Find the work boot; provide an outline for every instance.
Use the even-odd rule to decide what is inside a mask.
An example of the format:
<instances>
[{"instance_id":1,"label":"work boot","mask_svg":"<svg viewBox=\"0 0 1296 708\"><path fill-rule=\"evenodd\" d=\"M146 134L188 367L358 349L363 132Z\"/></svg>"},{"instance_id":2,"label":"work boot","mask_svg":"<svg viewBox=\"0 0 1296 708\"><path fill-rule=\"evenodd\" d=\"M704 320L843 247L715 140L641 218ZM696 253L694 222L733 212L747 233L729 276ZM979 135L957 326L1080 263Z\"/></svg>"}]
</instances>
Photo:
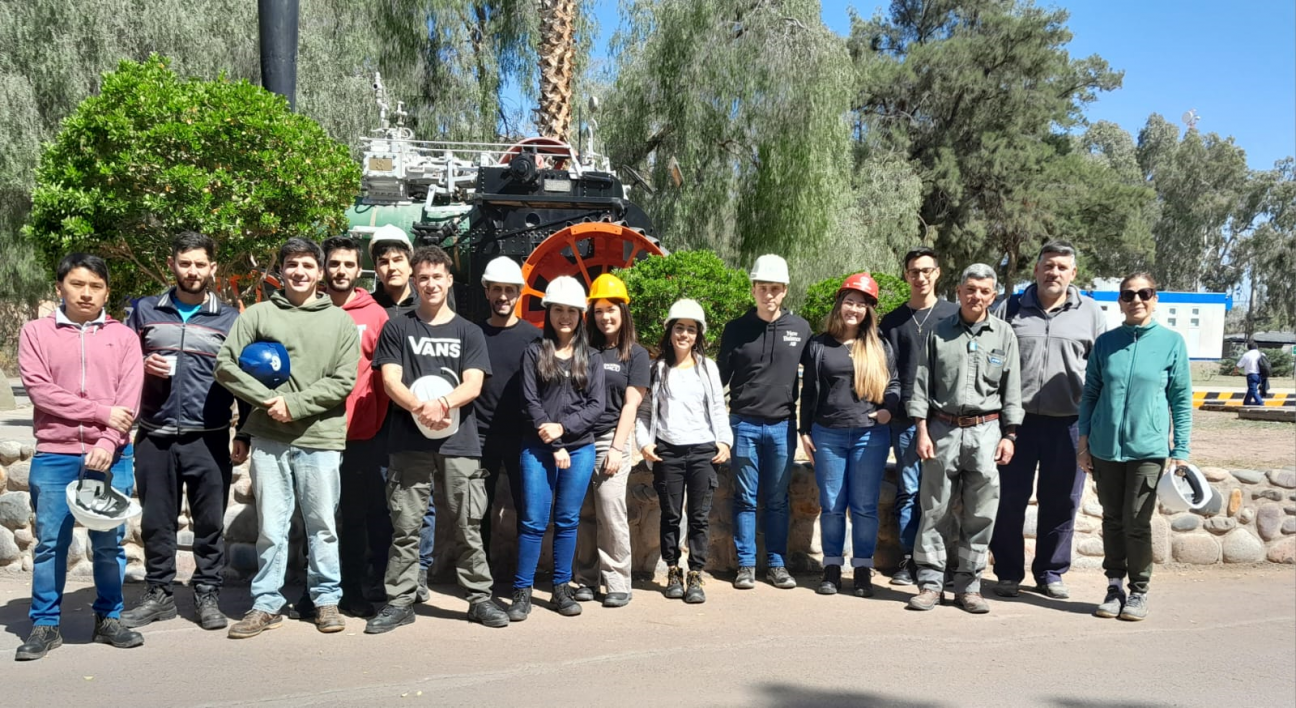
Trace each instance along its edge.
<instances>
[{"instance_id":1,"label":"work boot","mask_svg":"<svg viewBox=\"0 0 1296 708\"><path fill-rule=\"evenodd\" d=\"M828 565L824 567L821 582L816 592L822 595L835 595L839 591L841 583L841 565Z\"/></svg>"},{"instance_id":2,"label":"work boot","mask_svg":"<svg viewBox=\"0 0 1296 708\"><path fill-rule=\"evenodd\" d=\"M896 586L908 586L914 584L914 562L911 556L905 556L899 567L892 575L889 584Z\"/></svg>"},{"instance_id":3,"label":"work boot","mask_svg":"<svg viewBox=\"0 0 1296 708\"><path fill-rule=\"evenodd\" d=\"M874 597L874 590L871 578L872 572L871 568L862 567L858 567L853 570L854 576L853 594L858 597L870 598Z\"/></svg>"},{"instance_id":4,"label":"work boot","mask_svg":"<svg viewBox=\"0 0 1296 708\"><path fill-rule=\"evenodd\" d=\"M205 585L197 585L195 589L195 607L199 624L204 630L217 630L227 627L228 620L219 607L219 592L217 588Z\"/></svg>"},{"instance_id":5,"label":"work boot","mask_svg":"<svg viewBox=\"0 0 1296 708\"><path fill-rule=\"evenodd\" d=\"M925 588L920 590L919 594L911 598L906 605L908 609L920 611L928 611L940 604L942 593L935 589Z\"/></svg>"},{"instance_id":6,"label":"work boot","mask_svg":"<svg viewBox=\"0 0 1296 708\"><path fill-rule=\"evenodd\" d=\"M374 617L376 613L375 606L358 591L354 594L344 594L339 603L338 607L340 612L347 615L358 618L367 619Z\"/></svg>"},{"instance_id":7,"label":"work boot","mask_svg":"<svg viewBox=\"0 0 1296 708\"><path fill-rule=\"evenodd\" d=\"M59 625L38 625L33 628L26 641L18 647L15 656L15 661L29 661L41 659L51 650L58 648L63 645Z\"/></svg>"},{"instance_id":8,"label":"work boot","mask_svg":"<svg viewBox=\"0 0 1296 708\"><path fill-rule=\"evenodd\" d=\"M581 614L582 610L581 606L574 598L574 589L566 583L562 583L555 587L552 596L552 603L553 607L560 615L567 616L576 616Z\"/></svg>"},{"instance_id":9,"label":"work boot","mask_svg":"<svg viewBox=\"0 0 1296 708\"><path fill-rule=\"evenodd\" d=\"M1148 605L1146 593L1135 592L1131 592L1124 606L1119 615L1119 619L1129 621L1140 621L1146 618L1148 611Z\"/></svg>"},{"instance_id":10,"label":"work boot","mask_svg":"<svg viewBox=\"0 0 1296 708\"><path fill-rule=\"evenodd\" d=\"M1069 589L1060 579L1052 582L1042 582L1038 583L1037 588L1038 592L1052 599L1069 599Z\"/></svg>"},{"instance_id":11,"label":"work boot","mask_svg":"<svg viewBox=\"0 0 1296 708\"><path fill-rule=\"evenodd\" d=\"M486 627L495 628L507 627L510 622L508 614L491 600L487 599L471 605L467 615L470 622L477 622Z\"/></svg>"},{"instance_id":12,"label":"work boot","mask_svg":"<svg viewBox=\"0 0 1296 708\"><path fill-rule=\"evenodd\" d=\"M346 627L345 621L340 613L337 605L324 605L318 607L314 617L314 622L319 632L324 633L334 633L343 631Z\"/></svg>"},{"instance_id":13,"label":"work boot","mask_svg":"<svg viewBox=\"0 0 1296 708\"><path fill-rule=\"evenodd\" d=\"M595 600L595 589L586 585L580 585L575 590L572 598L579 602L587 602Z\"/></svg>"},{"instance_id":14,"label":"work boot","mask_svg":"<svg viewBox=\"0 0 1296 708\"><path fill-rule=\"evenodd\" d=\"M733 585L734 589L751 589L755 588L755 568L750 566L743 566L738 569Z\"/></svg>"},{"instance_id":15,"label":"work boot","mask_svg":"<svg viewBox=\"0 0 1296 708\"><path fill-rule=\"evenodd\" d=\"M790 574L785 567L780 566L776 567L772 567L767 570L767 579L770 584L777 588L784 589L791 589L797 587L796 580Z\"/></svg>"},{"instance_id":16,"label":"work boot","mask_svg":"<svg viewBox=\"0 0 1296 708\"><path fill-rule=\"evenodd\" d=\"M263 632L282 626L283 617L280 613L272 614L256 609L252 609L241 620L230 627L227 636L232 639L250 638L258 635Z\"/></svg>"},{"instance_id":17,"label":"work boot","mask_svg":"<svg viewBox=\"0 0 1296 708\"><path fill-rule=\"evenodd\" d=\"M606 608L613 608L622 607L628 604L631 599L631 594L627 592L610 592L605 594L604 598L601 605Z\"/></svg>"},{"instance_id":18,"label":"work boot","mask_svg":"<svg viewBox=\"0 0 1296 708\"><path fill-rule=\"evenodd\" d=\"M316 608L310 596L308 588L303 590L303 593L297 602L292 604L289 609L288 618L297 620L310 621L314 619L316 612Z\"/></svg>"},{"instance_id":19,"label":"work boot","mask_svg":"<svg viewBox=\"0 0 1296 708\"><path fill-rule=\"evenodd\" d=\"M128 628L135 628L145 626L156 621L162 621L176 618L178 614L173 596L161 586L155 585L150 585L138 604L133 608L122 613L120 620Z\"/></svg>"},{"instance_id":20,"label":"work boot","mask_svg":"<svg viewBox=\"0 0 1296 708\"><path fill-rule=\"evenodd\" d=\"M142 634L127 628L119 618L111 618L96 612L95 617L95 626L92 641L96 643L105 643L117 648L131 648L140 646L145 642Z\"/></svg>"},{"instance_id":21,"label":"work boot","mask_svg":"<svg viewBox=\"0 0 1296 708\"><path fill-rule=\"evenodd\" d=\"M684 596L683 573L680 567L676 566L671 566L668 570L668 578L667 585L664 592L665 597L669 599L679 599Z\"/></svg>"},{"instance_id":22,"label":"work boot","mask_svg":"<svg viewBox=\"0 0 1296 708\"><path fill-rule=\"evenodd\" d=\"M416 601L420 603L427 602L431 596L428 587L428 569L420 567L417 578Z\"/></svg>"},{"instance_id":23,"label":"work boot","mask_svg":"<svg viewBox=\"0 0 1296 708\"><path fill-rule=\"evenodd\" d=\"M1120 587L1116 586L1109 586L1105 597L1102 603L1098 605L1094 612L1094 617L1105 618L1116 618L1120 616L1126 603L1126 595Z\"/></svg>"},{"instance_id":24,"label":"work boot","mask_svg":"<svg viewBox=\"0 0 1296 708\"><path fill-rule=\"evenodd\" d=\"M956 604L966 611L973 614L984 614L989 612L989 606L980 593L969 592L956 595L955 600Z\"/></svg>"},{"instance_id":25,"label":"work boot","mask_svg":"<svg viewBox=\"0 0 1296 708\"><path fill-rule=\"evenodd\" d=\"M1018 597L1020 593L1020 585L1018 581L1000 579L996 583L992 588L992 592L999 597L1009 598Z\"/></svg>"},{"instance_id":26,"label":"work boot","mask_svg":"<svg viewBox=\"0 0 1296 708\"><path fill-rule=\"evenodd\" d=\"M524 621L528 617L532 607L531 597L532 595L532 587L514 589L511 603L507 611L507 616L511 622L519 622Z\"/></svg>"},{"instance_id":27,"label":"work boot","mask_svg":"<svg viewBox=\"0 0 1296 708\"><path fill-rule=\"evenodd\" d=\"M415 614L411 605L394 605L388 604L377 615L366 623L364 634L379 634L388 632L398 627L413 623L415 619Z\"/></svg>"},{"instance_id":28,"label":"work boot","mask_svg":"<svg viewBox=\"0 0 1296 708\"><path fill-rule=\"evenodd\" d=\"M702 579L700 571L696 571L690 570L687 575L687 590L684 596L684 601L689 604L700 604L705 602L705 594L702 587L704 583Z\"/></svg>"}]
</instances>

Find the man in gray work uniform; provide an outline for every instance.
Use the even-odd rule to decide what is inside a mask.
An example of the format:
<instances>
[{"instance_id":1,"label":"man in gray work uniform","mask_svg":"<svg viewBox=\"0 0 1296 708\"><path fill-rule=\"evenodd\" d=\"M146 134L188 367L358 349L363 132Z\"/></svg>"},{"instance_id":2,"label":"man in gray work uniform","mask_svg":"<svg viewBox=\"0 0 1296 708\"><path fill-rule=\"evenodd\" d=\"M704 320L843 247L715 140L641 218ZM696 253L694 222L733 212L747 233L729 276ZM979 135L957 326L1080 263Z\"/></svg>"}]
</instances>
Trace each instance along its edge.
<instances>
[{"instance_id":1,"label":"man in gray work uniform","mask_svg":"<svg viewBox=\"0 0 1296 708\"><path fill-rule=\"evenodd\" d=\"M979 615L990 610L980 593L980 575L984 569L999 501L998 464L1007 464L1013 456L1016 427L1023 421L1017 339L1010 325L988 313L998 288L993 268L977 263L964 270L958 287L959 313L938 323L927 339L925 355L920 358L908 412L917 427L917 453L924 460L919 493L922 517L914 559L918 566L919 593L908 602L909 609L930 610L940 603L947 559L946 538L953 546L949 555L954 565L955 602L965 610Z\"/></svg>"}]
</instances>

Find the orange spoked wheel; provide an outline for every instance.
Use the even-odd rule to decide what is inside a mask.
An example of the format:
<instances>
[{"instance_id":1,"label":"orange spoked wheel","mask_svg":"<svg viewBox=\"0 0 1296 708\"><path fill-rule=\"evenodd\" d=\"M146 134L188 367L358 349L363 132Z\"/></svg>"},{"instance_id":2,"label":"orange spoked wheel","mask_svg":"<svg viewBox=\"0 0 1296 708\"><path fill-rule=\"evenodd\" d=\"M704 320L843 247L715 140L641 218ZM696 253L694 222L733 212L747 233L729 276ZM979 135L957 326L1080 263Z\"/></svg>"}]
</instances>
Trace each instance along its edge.
<instances>
[{"instance_id":1,"label":"orange spoked wheel","mask_svg":"<svg viewBox=\"0 0 1296 708\"><path fill-rule=\"evenodd\" d=\"M522 267L525 284L518 302L518 315L539 327L543 327L544 311L542 300L545 289L553 278L565 275L576 277L588 291L593 280L603 273L626 267L643 258L664 255L664 251L651 239L631 228L612 223L592 222L573 225L551 235L534 250Z\"/></svg>"},{"instance_id":2,"label":"orange spoked wheel","mask_svg":"<svg viewBox=\"0 0 1296 708\"><path fill-rule=\"evenodd\" d=\"M535 155L537 168L558 170L565 169L569 162L575 160L576 152L572 145L556 139L541 137L532 137L520 141L511 146L500 158L500 164L508 164L513 157L525 152Z\"/></svg>"}]
</instances>

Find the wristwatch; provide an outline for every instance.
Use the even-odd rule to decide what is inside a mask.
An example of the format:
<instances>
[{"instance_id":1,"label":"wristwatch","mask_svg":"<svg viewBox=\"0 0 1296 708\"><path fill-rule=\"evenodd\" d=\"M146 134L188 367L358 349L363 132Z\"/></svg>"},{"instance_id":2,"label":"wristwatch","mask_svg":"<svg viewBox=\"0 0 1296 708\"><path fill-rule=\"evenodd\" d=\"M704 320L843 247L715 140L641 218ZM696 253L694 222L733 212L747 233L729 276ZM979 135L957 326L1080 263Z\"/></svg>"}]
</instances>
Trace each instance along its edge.
<instances>
[{"instance_id":1,"label":"wristwatch","mask_svg":"<svg viewBox=\"0 0 1296 708\"><path fill-rule=\"evenodd\" d=\"M1008 440L1014 443L1017 441L1017 433L1006 433L1003 437Z\"/></svg>"}]
</instances>

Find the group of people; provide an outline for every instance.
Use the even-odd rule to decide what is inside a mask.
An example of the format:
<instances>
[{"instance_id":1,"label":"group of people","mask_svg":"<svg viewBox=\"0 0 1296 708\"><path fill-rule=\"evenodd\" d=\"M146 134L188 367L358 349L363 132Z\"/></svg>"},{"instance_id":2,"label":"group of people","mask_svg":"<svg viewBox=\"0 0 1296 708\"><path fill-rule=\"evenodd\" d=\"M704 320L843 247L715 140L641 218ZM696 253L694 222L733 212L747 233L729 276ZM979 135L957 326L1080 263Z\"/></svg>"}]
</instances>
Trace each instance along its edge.
<instances>
[{"instance_id":1,"label":"group of people","mask_svg":"<svg viewBox=\"0 0 1296 708\"><path fill-rule=\"evenodd\" d=\"M573 617L589 600L620 608L633 599L627 484L634 449L652 466L668 598L703 603L711 507L720 464L731 469L738 590L756 587L758 508L763 522L765 580L778 589L798 586L788 569L789 483L798 442L812 455L820 499L824 571L817 592L840 592L849 512L853 595L871 598L882 473L893 450L898 481L895 507L904 559L889 582L919 587L907 606L930 611L952 582L956 604L974 614L988 611L979 583L992 551L999 597L1014 597L1025 579L1023 521L1033 488L1040 500L1032 576L1041 593L1065 599L1074 519L1087 472L1095 477L1102 505L1108 592L1096 615L1136 620L1146 616L1155 484L1167 461L1186 461L1192 412L1187 352L1179 335L1155 323L1156 283L1145 273L1121 282L1122 327L1104 333L1104 314L1075 287L1076 252L1064 242L1049 243L1038 256L1033 285L1000 301L994 269L976 264L962 271L956 303L938 299L939 258L929 247L904 255L908 302L880 317L878 283L866 272L846 279L818 336L804 319L783 308L790 280L784 258L762 255L750 272L755 307L722 327L716 359L706 356L709 323L699 302L680 299L667 312L655 362L637 341L626 284L606 273L589 286L564 275L546 284L543 329L516 316L523 272L506 256L489 262L481 284L491 313L482 323L469 323L451 308L452 260L440 247L413 247L403 230L384 226L368 244L378 283L372 295L360 287L362 245L349 237L287 240L279 252L282 288L240 314L209 289L217 268L215 242L191 231L175 237L168 264L176 283L163 294L138 300L124 324L108 317L109 267L95 255L69 254L58 267L59 308L22 329L19 369L33 405L37 450L29 473L36 532L30 634L16 658L38 659L57 646L66 554L74 521L64 490L81 477L103 477L127 497L138 484L147 587L138 605L124 609L124 527L90 532L96 588L94 641L127 648L143 644L137 627L174 617L178 511L187 498L196 568L191 581L199 625L246 639L283 624L291 521L299 509L307 541L306 592L291 608L326 634L345 629L344 615L367 618L365 633L384 633L415 621L414 605L426 599L437 511L448 516L457 548L455 567L473 622L496 628L528 619L543 537L553 529L553 611ZM232 466L249 460L259 533L251 610L231 626L217 604L225 564L223 530ZM499 475L505 476L517 510L517 566L507 608L495 602L489 557ZM278 342L288 355L285 380L267 381L239 359L258 342ZM380 578L382 609L365 597Z\"/></svg>"}]
</instances>

